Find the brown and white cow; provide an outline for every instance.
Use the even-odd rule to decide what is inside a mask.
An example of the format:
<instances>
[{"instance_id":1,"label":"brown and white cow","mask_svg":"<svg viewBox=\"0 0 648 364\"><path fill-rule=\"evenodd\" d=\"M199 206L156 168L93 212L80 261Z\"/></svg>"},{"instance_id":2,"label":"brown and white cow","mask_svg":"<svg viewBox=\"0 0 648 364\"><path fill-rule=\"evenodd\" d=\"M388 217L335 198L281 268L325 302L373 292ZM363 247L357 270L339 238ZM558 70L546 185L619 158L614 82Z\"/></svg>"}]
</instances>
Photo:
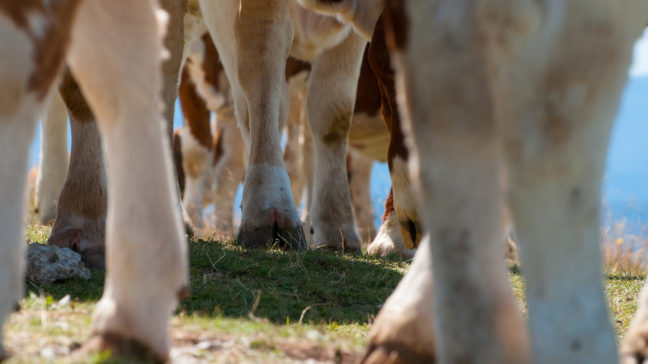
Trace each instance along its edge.
<instances>
[{"instance_id":1,"label":"brown and white cow","mask_svg":"<svg viewBox=\"0 0 648 364\"><path fill-rule=\"evenodd\" d=\"M59 97L54 95L42 127L40 172L37 187L37 207L41 222L49 221L55 216L51 234L47 243L73 249L79 252L88 266L104 267L106 203L106 190L100 136L91 111L72 76L68 74L60 88L61 97L65 98L65 107ZM182 57L183 43L183 31L182 16L186 8L184 1L161 0L160 5L170 14L164 43L169 55L162 65L164 111L167 131L171 132L176 94L177 76ZM70 167L65 174L67 166L66 105L71 115L72 147L70 159ZM179 203L185 223L185 229L191 232L191 225L184 209ZM62 189L60 175L66 175Z\"/></svg>"},{"instance_id":2,"label":"brown and white cow","mask_svg":"<svg viewBox=\"0 0 648 364\"><path fill-rule=\"evenodd\" d=\"M192 40L186 51L187 59L182 73L179 92L185 123L180 132L182 167L184 178L184 204L194 223L199 227L208 227L218 237L230 237L233 232L233 204L237 186L243 182L245 170L244 159L245 148L234 115L229 83L224 73L216 50L208 34L204 34L197 39ZM202 225L202 210L205 201L214 202L214 211L213 222ZM212 139L211 124L214 124L215 132ZM210 110L216 122L210 122Z\"/></svg>"},{"instance_id":3,"label":"brown and white cow","mask_svg":"<svg viewBox=\"0 0 648 364\"><path fill-rule=\"evenodd\" d=\"M87 347L96 349L111 348L116 353L130 350L130 354L163 360L168 357L168 319L187 280L187 260L180 216L174 205L176 193L172 179L169 148L165 147L160 94L162 88L161 67L163 51L161 18L155 1L98 1L94 0L26 1L20 2L4 0L0 2L0 82L0 184L0 242L2 249L0 268L0 322L4 321L22 297L24 260L23 217L28 148L38 118L46 106L66 59L95 115L105 143L106 172L108 181L108 212L106 224L106 258L107 274L104 294L93 314L92 337ZM7 355L3 348L0 358Z\"/></svg>"},{"instance_id":4,"label":"brown and white cow","mask_svg":"<svg viewBox=\"0 0 648 364\"><path fill-rule=\"evenodd\" d=\"M177 132L177 137L174 142L178 157L177 167L186 208L196 225L201 225L203 203L214 203L214 220L207 230L218 236L229 238L233 232L232 202L239 183L243 182L245 166L243 143L233 113L229 85L209 35L204 35L187 47L187 58L179 86L180 101L185 115L185 126ZM379 114L380 104L376 82L365 58L361 71L356 104L349 136L350 153L347 160L348 173L355 218L361 236L370 240L374 238L375 232L368 185L373 160L386 161L389 134ZM290 57L286 66L286 79L290 93L290 109L286 123L286 144L283 157L291 183L295 204L299 206L302 195L306 196L305 209L301 219L308 225L312 185L312 139L305 118L304 100L306 95L307 77L311 65ZM214 111L216 132L212 153L210 141L209 118L207 109ZM210 168L210 153L214 154L213 160L214 166ZM213 196L207 196L213 188Z\"/></svg>"},{"instance_id":5,"label":"brown and white cow","mask_svg":"<svg viewBox=\"0 0 648 364\"><path fill-rule=\"evenodd\" d=\"M360 242L354 227L345 163L347 138L360 63L365 41L348 26L331 17L318 15L308 11L293 1L247 1L230 0L221 2L200 1L202 15L218 49L225 70L231 83L237 119L250 152L243 194L241 225L237 241L245 247L261 247L277 243L297 249L306 249L306 243L290 187L290 182L282 161L278 123L283 117L282 99L288 100L288 91L282 76L288 54L313 62L308 85L323 85L309 88L306 101L309 125L314 136L315 164L313 202L311 216L314 231L313 240L315 245L360 249Z\"/></svg>"},{"instance_id":6,"label":"brown and white cow","mask_svg":"<svg viewBox=\"0 0 648 364\"><path fill-rule=\"evenodd\" d=\"M633 43L644 26L648 3L641 1L613 2L585 0L561 1L438 1L387 1L388 42L393 50L399 104L410 148L410 175L418 197L427 236L422 240L411 268L374 321L366 363L440 362L487 363L612 363L618 361L615 334L607 311L598 242L601 181L608 137L628 68ZM497 247L505 236L503 207L509 203L521 246L521 260L527 285L529 324L523 323L516 309ZM645 361L647 316L641 308L622 349L624 363Z\"/></svg>"}]
</instances>

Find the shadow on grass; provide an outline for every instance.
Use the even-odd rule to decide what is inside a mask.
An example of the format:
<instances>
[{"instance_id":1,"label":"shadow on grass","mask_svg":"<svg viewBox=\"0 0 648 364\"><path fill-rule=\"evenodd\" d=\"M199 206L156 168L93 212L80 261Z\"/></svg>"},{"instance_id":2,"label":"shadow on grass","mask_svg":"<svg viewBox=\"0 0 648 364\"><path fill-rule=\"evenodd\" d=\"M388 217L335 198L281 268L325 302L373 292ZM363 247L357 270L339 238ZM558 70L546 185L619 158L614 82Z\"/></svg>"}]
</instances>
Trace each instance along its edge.
<instances>
[{"instance_id":1,"label":"shadow on grass","mask_svg":"<svg viewBox=\"0 0 648 364\"><path fill-rule=\"evenodd\" d=\"M238 247L217 242L199 241L190 243L191 297L180 304L179 310L187 314L197 314L201 316L254 317L266 319L274 323L298 323L301 317L303 323L367 323L374 317L385 300L397 285L408 265L406 261L393 257L385 259L320 250L299 253L274 250L257 250L247 251ZM56 301L67 294L78 301L97 301L101 296L105 274L101 271L94 271L91 281L67 281L41 285L27 284L28 293L51 295Z\"/></svg>"}]
</instances>

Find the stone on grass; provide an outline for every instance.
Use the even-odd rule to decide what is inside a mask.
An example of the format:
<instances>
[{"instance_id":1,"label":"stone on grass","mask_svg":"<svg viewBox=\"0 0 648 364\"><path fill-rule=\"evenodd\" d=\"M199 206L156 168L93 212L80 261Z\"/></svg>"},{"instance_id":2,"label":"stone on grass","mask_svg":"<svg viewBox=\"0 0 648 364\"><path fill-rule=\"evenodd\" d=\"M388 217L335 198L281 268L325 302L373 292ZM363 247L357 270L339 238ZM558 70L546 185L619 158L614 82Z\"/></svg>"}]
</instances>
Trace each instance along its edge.
<instances>
[{"instance_id":1,"label":"stone on grass","mask_svg":"<svg viewBox=\"0 0 648 364\"><path fill-rule=\"evenodd\" d=\"M63 248L35 243L28 244L27 255L26 280L37 283L50 283L58 280L75 279L89 280L91 276L90 270L86 267L82 261L81 255L68 248Z\"/></svg>"}]
</instances>

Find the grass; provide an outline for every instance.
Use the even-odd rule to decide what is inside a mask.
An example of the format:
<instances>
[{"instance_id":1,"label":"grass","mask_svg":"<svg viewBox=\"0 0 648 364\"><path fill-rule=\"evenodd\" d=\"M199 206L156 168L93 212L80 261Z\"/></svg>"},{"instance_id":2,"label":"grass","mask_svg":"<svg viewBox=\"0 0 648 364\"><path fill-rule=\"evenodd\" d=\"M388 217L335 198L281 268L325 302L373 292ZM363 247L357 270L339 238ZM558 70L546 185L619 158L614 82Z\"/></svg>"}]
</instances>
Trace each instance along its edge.
<instances>
[{"instance_id":1,"label":"grass","mask_svg":"<svg viewBox=\"0 0 648 364\"><path fill-rule=\"evenodd\" d=\"M371 322L408 267L409 262L395 257L384 259L322 250L297 253L278 251L247 251L227 243L192 239L189 244L191 268L191 298L182 302L171 322L172 359L179 360L232 363L240 362L289 363L313 359L319 361L350 363L357 361L362 356ZM7 347L15 354L9 363L66 363L70 361L69 353L90 335L90 315L102 292L104 272L94 271L91 281L65 281L42 285L28 283L26 296L21 303L21 311L12 315L5 329ZM644 280L644 275L609 269L605 281L609 295L610 309L616 324L619 340L623 335L636 308L636 299ZM525 315L524 282L518 266L511 265L510 280L520 308ZM31 224L27 233L28 241L44 242L49 234L49 228ZM110 358L100 354L92 358L83 358L83 362L113 362Z\"/></svg>"}]
</instances>

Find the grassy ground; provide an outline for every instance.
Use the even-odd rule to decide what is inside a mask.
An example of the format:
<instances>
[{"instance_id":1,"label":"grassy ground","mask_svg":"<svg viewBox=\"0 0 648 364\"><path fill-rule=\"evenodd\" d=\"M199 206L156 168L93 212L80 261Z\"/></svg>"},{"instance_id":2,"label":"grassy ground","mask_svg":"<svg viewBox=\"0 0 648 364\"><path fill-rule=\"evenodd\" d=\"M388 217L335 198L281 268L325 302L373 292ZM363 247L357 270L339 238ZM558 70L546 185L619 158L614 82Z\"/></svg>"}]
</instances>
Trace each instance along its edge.
<instances>
[{"instance_id":1,"label":"grassy ground","mask_svg":"<svg viewBox=\"0 0 648 364\"><path fill-rule=\"evenodd\" d=\"M246 251L230 244L210 241L192 240L190 246L192 297L182 303L172 320L172 357L179 362L215 362L230 363L247 362L286 363L307 361L353 363L362 356L369 326L384 301L407 269L408 262L397 258L382 259L327 251L311 251L303 253L292 253L277 251ZM93 277L89 282L69 281L43 285L28 283L26 297L21 303L21 311L13 315L6 326L6 345L15 354L9 363L42 362L70 362L68 353L88 337L91 312L102 291L104 275L102 271L93 271ZM621 338L636 308L635 299L643 283L643 278L623 273L609 273L606 278L611 310ZM510 278L521 309L526 312L523 296L524 284L517 267L512 267ZM44 242L49 233L46 227L30 226L27 241ZM107 359L100 355L90 360L101 362Z\"/></svg>"}]
</instances>

